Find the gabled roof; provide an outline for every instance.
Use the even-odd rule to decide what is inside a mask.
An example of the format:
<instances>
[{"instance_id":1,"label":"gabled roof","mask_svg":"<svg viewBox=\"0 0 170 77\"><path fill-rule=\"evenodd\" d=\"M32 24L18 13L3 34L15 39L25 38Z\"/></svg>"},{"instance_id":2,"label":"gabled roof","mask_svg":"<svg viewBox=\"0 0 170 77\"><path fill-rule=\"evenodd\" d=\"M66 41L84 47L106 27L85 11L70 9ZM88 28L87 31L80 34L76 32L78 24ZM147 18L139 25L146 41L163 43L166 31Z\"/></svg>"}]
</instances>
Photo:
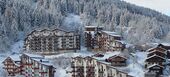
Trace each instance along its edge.
<instances>
[{"instance_id":1,"label":"gabled roof","mask_svg":"<svg viewBox=\"0 0 170 77\"><path fill-rule=\"evenodd\" d=\"M15 54L8 57L10 58L14 61L20 61L21 59L20 58L21 54Z\"/></svg>"},{"instance_id":2,"label":"gabled roof","mask_svg":"<svg viewBox=\"0 0 170 77\"><path fill-rule=\"evenodd\" d=\"M154 65L149 65L151 66L147 67L148 69L156 66L159 67L164 68L164 67L158 64L152 64Z\"/></svg>"},{"instance_id":3,"label":"gabled roof","mask_svg":"<svg viewBox=\"0 0 170 77\"><path fill-rule=\"evenodd\" d=\"M32 54L28 53L24 53L22 54L26 55L31 58L40 58L40 59L45 57L41 55Z\"/></svg>"},{"instance_id":4,"label":"gabled roof","mask_svg":"<svg viewBox=\"0 0 170 77\"><path fill-rule=\"evenodd\" d=\"M111 59L119 57L124 59L128 59L127 58L121 55L115 55L108 58Z\"/></svg>"},{"instance_id":5,"label":"gabled roof","mask_svg":"<svg viewBox=\"0 0 170 77\"><path fill-rule=\"evenodd\" d=\"M160 47L161 47L167 50L170 50L170 43L162 43L157 46Z\"/></svg>"},{"instance_id":6,"label":"gabled roof","mask_svg":"<svg viewBox=\"0 0 170 77\"><path fill-rule=\"evenodd\" d=\"M157 55L153 55L149 57L145 60L147 60L154 57L158 57L165 60L166 59L162 57Z\"/></svg>"},{"instance_id":7,"label":"gabled roof","mask_svg":"<svg viewBox=\"0 0 170 77\"><path fill-rule=\"evenodd\" d=\"M165 51L167 50L161 47L153 47L155 48L151 48L146 51L150 52L151 51L160 49L161 50Z\"/></svg>"},{"instance_id":8,"label":"gabled roof","mask_svg":"<svg viewBox=\"0 0 170 77\"><path fill-rule=\"evenodd\" d=\"M2 63L4 63L7 59L11 59L13 63L17 66L20 66L20 63L21 59L20 58L21 54L16 54L12 55L6 58Z\"/></svg>"},{"instance_id":9,"label":"gabled roof","mask_svg":"<svg viewBox=\"0 0 170 77\"><path fill-rule=\"evenodd\" d=\"M152 51L146 54L150 54L155 52L159 52L163 54L167 54L165 52L157 51L159 50L156 50Z\"/></svg>"}]
</instances>

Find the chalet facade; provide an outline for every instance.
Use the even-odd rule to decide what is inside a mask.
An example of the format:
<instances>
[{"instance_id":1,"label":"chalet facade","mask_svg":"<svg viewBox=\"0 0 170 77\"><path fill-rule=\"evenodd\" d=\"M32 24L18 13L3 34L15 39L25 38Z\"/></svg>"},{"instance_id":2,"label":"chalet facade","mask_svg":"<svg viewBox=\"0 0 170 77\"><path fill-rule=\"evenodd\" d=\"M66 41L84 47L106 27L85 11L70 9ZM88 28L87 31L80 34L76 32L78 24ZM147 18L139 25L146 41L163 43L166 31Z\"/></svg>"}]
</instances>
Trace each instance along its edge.
<instances>
[{"instance_id":1,"label":"chalet facade","mask_svg":"<svg viewBox=\"0 0 170 77\"><path fill-rule=\"evenodd\" d=\"M72 59L72 63L71 66L72 64L72 69L73 69L71 73L72 73L72 77L133 77L124 72L118 70L109 64L106 63L98 60L92 57L83 57L85 58L81 57L76 57Z\"/></svg>"},{"instance_id":2,"label":"chalet facade","mask_svg":"<svg viewBox=\"0 0 170 77\"><path fill-rule=\"evenodd\" d=\"M21 75L25 77L54 77L55 69L51 63L42 56L38 55L28 54L29 53L25 53L20 56L16 56L19 57L19 60L15 61L13 58L9 57L3 62L5 66L4 68L6 69L10 76Z\"/></svg>"},{"instance_id":3,"label":"chalet facade","mask_svg":"<svg viewBox=\"0 0 170 77\"><path fill-rule=\"evenodd\" d=\"M106 61L111 63L112 66L126 66L127 64L126 60L127 62L127 58L124 57L119 55L115 55L115 56L110 57L107 59L106 60Z\"/></svg>"},{"instance_id":4,"label":"chalet facade","mask_svg":"<svg viewBox=\"0 0 170 77\"><path fill-rule=\"evenodd\" d=\"M123 51L125 48L125 44L122 40L122 38L120 34L119 36L116 32L106 31L101 30L103 29L102 27L92 26L86 26L85 29L85 45L87 48L99 51Z\"/></svg>"},{"instance_id":5,"label":"chalet facade","mask_svg":"<svg viewBox=\"0 0 170 77\"><path fill-rule=\"evenodd\" d=\"M19 61L21 61L19 57L21 56L19 55L12 55L14 56L10 56L6 58L3 62L4 66L3 68L7 71L9 76L16 76L16 75L21 73L22 70L20 64L21 62Z\"/></svg>"},{"instance_id":6,"label":"chalet facade","mask_svg":"<svg viewBox=\"0 0 170 77\"><path fill-rule=\"evenodd\" d=\"M145 66L147 69L148 70L146 75L150 75L147 73L155 73L157 77L158 76L159 76L163 74L164 67L167 65L165 65L167 58L167 49L164 48L162 44L159 44L157 47L149 49L150 50L146 50L148 51L147 58L145 62L146 63Z\"/></svg>"},{"instance_id":7,"label":"chalet facade","mask_svg":"<svg viewBox=\"0 0 170 77\"><path fill-rule=\"evenodd\" d=\"M80 50L80 36L79 34L75 32L71 32L70 30L70 32L59 29L49 30L45 29L43 30L39 30L41 31L36 30L30 33L25 40L24 47L26 51L36 53L48 54L59 53L58 51L63 50Z\"/></svg>"},{"instance_id":8,"label":"chalet facade","mask_svg":"<svg viewBox=\"0 0 170 77\"><path fill-rule=\"evenodd\" d=\"M55 69L51 63L42 56L38 55L31 54L25 53L21 56L21 60L22 70L26 70L22 72L23 75L27 77L54 77Z\"/></svg>"}]
</instances>

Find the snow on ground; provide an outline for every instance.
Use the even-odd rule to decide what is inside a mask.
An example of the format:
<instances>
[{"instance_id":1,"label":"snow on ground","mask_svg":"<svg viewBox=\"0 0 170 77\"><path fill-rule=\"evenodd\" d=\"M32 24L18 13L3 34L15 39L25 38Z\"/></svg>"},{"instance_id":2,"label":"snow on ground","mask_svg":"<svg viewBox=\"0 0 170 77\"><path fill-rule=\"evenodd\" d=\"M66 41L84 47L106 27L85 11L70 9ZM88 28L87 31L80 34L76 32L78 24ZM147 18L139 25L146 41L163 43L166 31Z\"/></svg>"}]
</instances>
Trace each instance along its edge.
<instances>
[{"instance_id":1,"label":"snow on ground","mask_svg":"<svg viewBox=\"0 0 170 77\"><path fill-rule=\"evenodd\" d=\"M16 42L16 43L12 45L11 49L12 53L18 53L22 51L24 45L24 41L20 41Z\"/></svg>"},{"instance_id":2,"label":"snow on ground","mask_svg":"<svg viewBox=\"0 0 170 77\"><path fill-rule=\"evenodd\" d=\"M81 50L77 52L73 53L75 52L63 53L56 55L48 55L44 57L48 58L52 58L63 57L68 57L69 58L73 57L80 56L84 57L93 55L94 53L87 51L86 48L82 47L81 46Z\"/></svg>"},{"instance_id":3,"label":"snow on ground","mask_svg":"<svg viewBox=\"0 0 170 77\"><path fill-rule=\"evenodd\" d=\"M132 59L129 59L129 66L128 64L127 69L129 69L129 75L131 75L137 77L144 77L145 68L144 70L145 61L147 57L147 52L136 52L135 55L130 57Z\"/></svg>"},{"instance_id":4,"label":"snow on ground","mask_svg":"<svg viewBox=\"0 0 170 77\"><path fill-rule=\"evenodd\" d=\"M117 69L121 70L124 70L130 75L137 77L144 77L144 64L145 64L144 62L147 57L147 53L145 52L137 52L131 55L129 60L128 61L128 65L127 67L119 68ZM54 59L58 60L63 57L66 58L71 59L71 57L81 56L84 57L94 55L94 53L92 52L87 51L86 48L82 47L82 49L80 51L76 52L63 53L55 55L45 56L45 58L48 58L50 60ZM2 69L3 66L2 61L4 61L4 59L8 56L12 54L19 53L20 53L21 50L22 52L23 45L23 41L20 41L18 42L13 45L12 46L12 53L9 54L9 53L0 54L0 75L4 77L6 75L5 73L6 71ZM63 60L57 62L60 62L60 66L56 63L55 62L54 67L56 67L56 70L55 77L70 77L70 73L67 72L71 70L69 69L71 69L69 65L71 64L67 64L69 61L69 59L67 63L65 60L61 61ZM110 57L111 56L120 54L120 52L106 52L105 54L104 52L104 56L103 58L99 58L99 60L103 60ZM66 66L66 67L63 66L67 65ZM63 63L65 64L62 64Z\"/></svg>"}]
</instances>

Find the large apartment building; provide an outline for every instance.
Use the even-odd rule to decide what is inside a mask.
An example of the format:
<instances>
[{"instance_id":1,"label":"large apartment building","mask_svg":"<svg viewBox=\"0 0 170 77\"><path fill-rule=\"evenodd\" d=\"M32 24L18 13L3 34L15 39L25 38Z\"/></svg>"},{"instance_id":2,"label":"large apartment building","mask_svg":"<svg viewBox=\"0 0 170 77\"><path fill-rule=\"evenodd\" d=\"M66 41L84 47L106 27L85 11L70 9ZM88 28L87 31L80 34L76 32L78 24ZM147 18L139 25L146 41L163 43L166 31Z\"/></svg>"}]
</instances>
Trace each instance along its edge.
<instances>
[{"instance_id":1,"label":"large apartment building","mask_svg":"<svg viewBox=\"0 0 170 77\"><path fill-rule=\"evenodd\" d=\"M99 49L97 38L98 37L100 33L99 33L102 29L103 31L103 27L95 26L85 26L85 33L84 31L85 39L85 46L90 49Z\"/></svg>"},{"instance_id":2,"label":"large apartment building","mask_svg":"<svg viewBox=\"0 0 170 77\"><path fill-rule=\"evenodd\" d=\"M71 63L72 71L72 76L70 77L134 77L132 76L131 76L124 72L119 70L114 67L110 65L110 63L103 61L101 61L95 58L87 56L88 57L81 57L77 56L79 57L74 57L72 60L72 65Z\"/></svg>"},{"instance_id":3,"label":"large apartment building","mask_svg":"<svg viewBox=\"0 0 170 77\"><path fill-rule=\"evenodd\" d=\"M48 54L59 53L59 51L66 50L72 50L77 51L75 50L80 50L80 35L78 33L71 31L67 31L59 29L50 30L46 29L42 29L44 30L36 30L32 31L29 35L28 34L25 40L24 47L27 52L39 53L44 54Z\"/></svg>"},{"instance_id":4,"label":"large apartment building","mask_svg":"<svg viewBox=\"0 0 170 77\"><path fill-rule=\"evenodd\" d=\"M85 26L85 33L84 31L85 35L85 46L89 49L95 50L98 51L106 51L104 52L109 51L122 51L126 48L125 46L125 42L122 41L122 36L115 32L111 31L105 31L104 32L103 27L93 26Z\"/></svg>"},{"instance_id":5,"label":"large apartment building","mask_svg":"<svg viewBox=\"0 0 170 77\"><path fill-rule=\"evenodd\" d=\"M116 32L108 31L101 31L101 33L99 37L98 38L98 43L100 44L98 44L102 51L121 51L125 49L125 42L122 41L122 39L121 35L117 34Z\"/></svg>"},{"instance_id":6,"label":"large apartment building","mask_svg":"<svg viewBox=\"0 0 170 77\"><path fill-rule=\"evenodd\" d=\"M11 56L7 58L3 61L4 65L4 69L7 70L9 76L13 76L20 75L26 77L54 77L55 69L51 63L46 59L42 56L41 55L37 55L25 53L24 54L16 56L17 55Z\"/></svg>"}]
</instances>

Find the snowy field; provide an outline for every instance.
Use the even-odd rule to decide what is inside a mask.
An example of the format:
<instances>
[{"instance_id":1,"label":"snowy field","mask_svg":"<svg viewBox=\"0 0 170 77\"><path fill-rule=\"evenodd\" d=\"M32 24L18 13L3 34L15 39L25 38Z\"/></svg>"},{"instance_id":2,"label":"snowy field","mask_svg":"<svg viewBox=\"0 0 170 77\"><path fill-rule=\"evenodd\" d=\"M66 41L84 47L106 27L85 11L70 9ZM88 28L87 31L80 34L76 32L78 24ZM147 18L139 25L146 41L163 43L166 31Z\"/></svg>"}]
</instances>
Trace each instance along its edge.
<instances>
[{"instance_id":1,"label":"snowy field","mask_svg":"<svg viewBox=\"0 0 170 77\"><path fill-rule=\"evenodd\" d=\"M49 56L45 56L45 58L47 58L53 63L54 67L58 68L56 70L55 77L70 77L70 73L67 73L67 71L71 71L70 65L71 59L72 57L81 56L85 57L86 56L90 56L94 54L94 53L87 51L86 48L84 48L82 47L81 51L76 53L73 52L60 54L56 55ZM138 52L131 54L129 58L131 58L128 61L128 66L120 68L117 69L124 71L125 71L130 75L137 77L144 77L144 71L145 73L144 65L145 63L144 62L147 56L145 55L148 53L144 52ZM6 73L4 69L2 69L3 65L2 62L5 58L11 54L18 53L20 53L22 51L23 41L20 41L16 43L12 46L12 53L8 53L4 54L6 53L0 55L0 63L1 61L0 68L0 72L1 76L6 77ZM104 59L105 58L109 58L107 57L115 55L120 53L118 52L108 52L103 55L106 55L102 58Z\"/></svg>"}]
</instances>

